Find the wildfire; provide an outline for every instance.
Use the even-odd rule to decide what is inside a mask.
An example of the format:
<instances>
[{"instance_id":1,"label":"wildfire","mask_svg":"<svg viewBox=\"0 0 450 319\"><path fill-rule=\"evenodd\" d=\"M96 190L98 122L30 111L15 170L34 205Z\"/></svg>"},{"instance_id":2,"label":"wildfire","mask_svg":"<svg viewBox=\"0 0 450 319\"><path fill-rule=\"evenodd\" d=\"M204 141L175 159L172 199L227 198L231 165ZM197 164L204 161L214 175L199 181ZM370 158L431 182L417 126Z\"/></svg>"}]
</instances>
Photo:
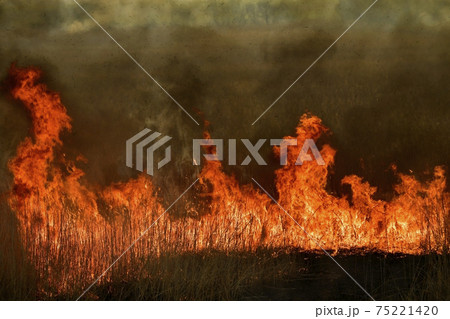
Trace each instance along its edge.
<instances>
[{"instance_id":1,"label":"wildfire","mask_svg":"<svg viewBox=\"0 0 450 319\"><path fill-rule=\"evenodd\" d=\"M32 119L32 136L25 139L18 147L16 156L9 161L9 168L13 175L13 184L9 199L10 206L17 214L25 247L41 278L54 278L58 292L65 291L67 287L91 280L99 274L156 220L164 211L151 180L146 175L100 189L82 181L83 171L61 153L61 133L71 130L71 120L57 93L52 92L43 84L37 82L42 72L33 68L20 69L13 66L10 71L14 86L11 92L13 97L21 101L29 111ZM326 165L318 165L314 162L306 162L300 166L294 164L302 146L288 148L287 165L277 170L275 183L278 194L278 202L323 248L336 251L344 249L375 250L416 254L447 251L450 231L449 207L450 197L446 190L445 173L443 167L436 167L433 179L425 183L418 182L412 175L398 174L400 182L395 188L395 195L391 201L376 200L373 196L377 189L356 175L343 177L342 184L351 185L352 199L330 195L326 189L327 178L336 152L330 145L324 145L320 152ZM165 214L121 261L125 265L130 265L147 255L158 255L168 252L198 251L207 249L232 250L254 250L261 247L272 248L296 248L304 250L317 250L317 246L272 200L253 185L240 185L235 178L224 173L220 161L209 161L204 164L199 177L203 204L186 201L186 210L197 212L180 218ZM296 137L300 146L306 138L316 140L328 130L317 116L303 115L296 130ZM199 214L200 206L206 207L206 213ZM70 251L70 258L62 258L63 253ZM280 148L274 147L275 156L279 156ZM66 269L57 275L55 269ZM206 131L203 137L211 138Z\"/></svg>"}]
</instances>

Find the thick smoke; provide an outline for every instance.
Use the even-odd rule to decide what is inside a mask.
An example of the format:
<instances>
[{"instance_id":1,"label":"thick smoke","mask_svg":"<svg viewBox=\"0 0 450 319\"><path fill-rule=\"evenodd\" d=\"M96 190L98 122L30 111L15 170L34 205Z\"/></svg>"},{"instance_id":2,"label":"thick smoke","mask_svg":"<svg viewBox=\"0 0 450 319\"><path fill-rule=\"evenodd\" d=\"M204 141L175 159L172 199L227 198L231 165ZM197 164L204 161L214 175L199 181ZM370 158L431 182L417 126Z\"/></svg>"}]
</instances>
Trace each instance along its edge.
<instances>
[{"instance_id":1,"label":"thick smoke","mask_svg":"<svg viewBox=\"0 0 450 319\"><path fill-rule=\"evenodd\" d=\"M282 0L170 0L139 0L133 1L111 0L85 0L79 2L103 25L109 29L114 28L121 30L162 26L217 27L238 26L289 25L301 21L303 25L331 26L337 22L351 22L367 7L371 4L374 0L318 0L314 1ZM36 1L22 0L8 1L0 1L3 26L8 29L26 33L29 32L72 33L88 31L97 28L72 0L58 0ZM429 28L437 28L448 27L450 8L446 0L429 1L404 1L387 1L378 3L375 8L378 14L365 16L365 26L382 30L389 30L407 20L408 26L423 26Z\"/></svg>"},{"instance_id":2,"label":"thick smoke","mask_svg":"<svg viewBox=\"0 0 450 319\"><path fill-rule=\"evenodd\" d=\"M80 1L98 20L201 124L203 119L209 120L211 135L218 138L279 138L292 134L300 116L308 111L319 116L334 134L325 140L338 150L335 175L338 182L344 174L356 173L387 190L393 179L387 168L395 162L402 171L424 172L439 164L450 165L449 84L446 79L449 68L449 7L446 1L378 2L255 126L250 125L345 29L372 1L365 1L173 1L113 1ZM86 178L95 183L106 184L133 176L135 172L125 166L124 142L145 127L173 136L173 160L157 178L159 185L178 193L173 187L189 183L196 171L191 162L191 138L201 138L203 126L198 126L187 116L71 1L0 1L0 66L5 78L10 64L15 61L21 66L34 65L44 70L45 81L51 90L59 91L73 121L73 132L64 136L63 151L73 158L82 153L88 160L88 164L79 164L86 172ZM28 133L29 122L22 106L8 96L6 81L0 100L0 139L1 159L0 178L8 183L7 160L13 155L18 144ZM267 167L226 167L244 182L256 175L270 181L277 162L271 158L270 146L262 151L271 164Z\"/></svg>"}]
</instances>

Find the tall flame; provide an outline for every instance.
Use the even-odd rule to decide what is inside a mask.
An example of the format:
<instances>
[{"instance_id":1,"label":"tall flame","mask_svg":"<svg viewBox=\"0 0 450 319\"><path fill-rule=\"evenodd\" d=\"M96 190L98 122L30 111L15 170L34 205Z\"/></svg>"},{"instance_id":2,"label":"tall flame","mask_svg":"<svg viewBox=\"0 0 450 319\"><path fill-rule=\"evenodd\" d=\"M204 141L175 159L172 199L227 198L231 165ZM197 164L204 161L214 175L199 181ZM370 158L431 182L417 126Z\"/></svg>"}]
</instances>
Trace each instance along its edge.
<instances>
[{"instance_id":1,"label":"tall flame","mask_svg":"<svg viewBox=\"0 0 450 319\"><path fill-rule=\"evenodd\" d=\"M310 239L270 198L253 185L240 185L235 178L224 173L221 162L209 160L205 163L199 176L202 195L198 202L185 201L186 216L177 218L165 213L153 226L156 220L164 211L151 180L145 175L101 189L82 181L83 171L61 153L61 133L71 130L70 118L57 93L49 91L45 85L37 82L42 72L33 68L20 69L13 66L10 71L14 86L11 92L13 97L21 101L29 111L32 119L32 137L27 137L18 147L16 156L9 161L9 168L14 177L9 203L19 219L24 245L39 274L42 289L48 294L65 292L93 280L117 257L148 229L129 254L124 255L120 262L125 273L132 273L143 257L171 252L197 251L209 249L253 251L260 247L311 250L318 250L317 242L325 249L337 251L357 249L363 251L375 250L416 254L448 251L450 228L449 206L450 196L446 189L445 170L436 166L433 179L423 184L410 175L398 174L400 182L395 188L395 195L391 201L374 200L375 188L356 175L343 177L342 184L350 185L352 198L333 196L326 189L327 178L336 152L330 145L324 145L320 151L325 165L307 162L300 166L294 165L301 146L291 146L288 150L287 165L277 170L275 184L279 196L278 202L304 229L314 240ZM306 139L316 140L328 130L317 116L303 115L296 130L296 137L298 145L302 145ZM110 280L114 273L109 273L101 280ZM275 156L280 156L280 148L274 147ZM203 137L211 138L206 130ZM210 153L215 150L207 148Z\"/></svg>"}]
</instances>

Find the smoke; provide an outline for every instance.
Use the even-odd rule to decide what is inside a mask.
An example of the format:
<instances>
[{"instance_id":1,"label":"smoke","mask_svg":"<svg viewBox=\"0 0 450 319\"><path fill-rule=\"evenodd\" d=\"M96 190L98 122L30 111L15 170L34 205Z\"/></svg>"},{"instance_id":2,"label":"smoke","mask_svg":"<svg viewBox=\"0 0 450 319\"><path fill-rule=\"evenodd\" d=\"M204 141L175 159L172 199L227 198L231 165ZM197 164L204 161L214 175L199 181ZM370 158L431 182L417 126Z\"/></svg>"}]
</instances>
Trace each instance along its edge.
<instances>
[{"instance_id":1,"label":"smoke","mask_svg":"<svg viewBox=\"0 0 450 319\"><path fill-rule=\"evenodd\" d=\"M251 124L345 29L372 1L174 1L79 1L159 82L201 124L203 118L209 121L212 138L279 138L292 134L300 116L308 111L319 116L334 134L324 140L338 150L335 169L336 181L346 174L357 173L376 185L391 185L392 177L387 170L391 163L396 163L401 171L423 172L438 164L450 165L449 92L446 72L449 68L449 7L446 1L379 2L293 87L253 127ZM91 183L107 184L136 174L125 166L124 144L127 139L146 127L172 137L173 161L165 167L164 174L156 175L157 182L167 188L188 183L197 170L191 164L191 140L202 137L202 125L198 126L167 97L73 2L74 1L0 1L1 28L0 67L5 77L11 61L23 66L34 65L44 70L44 80L51 90L58 91L73 120L73 132L64 136L64 150L70 158L82 153L88 160L87 164L79 163ZM1 159L0 179L8 181L7 160L12 157L18 144L28 134L29 122L21 105L9 97L5 86L0 101L0 139ZM273 159L268 167L225 167L229 172L236 173L242 182L248 182L250 176L265 176L269 181L277 162ZM261 150L265 159L273 158L270 146ZM245 157L245 150L241 145L237 152Z\"/></svg>"},{"instance_id":2,"label":"smoke","mask_svg":"<svg viewBox=\"0 0 450 319\"><path fill-rule=\"evenodd\" d=\"M315 1L277 0L227 0L223 1L189 0L141 0L133 1L111 0L84 0L78 2L84 7L105 27L109 29L114 28L118 30L132 30L138 28L183 26L192 27L211 27L285 25L300 23L305 26L317 26L332 25L340 22L351 23L374 0L319 0ZM22 0L10 1L0 0L2 23L7 30L23 33L73 33L90 31L97 28L77 5L73 0L61 1L57 0L37 1ZM417 26L437 29L448 28L450 7L446 0L427 1L415 0L411 1L380 1L374 8L377 14L368 15L364 20L365 27L388 31L407 20L408 26Z\"/></svg>"}]
</instances>

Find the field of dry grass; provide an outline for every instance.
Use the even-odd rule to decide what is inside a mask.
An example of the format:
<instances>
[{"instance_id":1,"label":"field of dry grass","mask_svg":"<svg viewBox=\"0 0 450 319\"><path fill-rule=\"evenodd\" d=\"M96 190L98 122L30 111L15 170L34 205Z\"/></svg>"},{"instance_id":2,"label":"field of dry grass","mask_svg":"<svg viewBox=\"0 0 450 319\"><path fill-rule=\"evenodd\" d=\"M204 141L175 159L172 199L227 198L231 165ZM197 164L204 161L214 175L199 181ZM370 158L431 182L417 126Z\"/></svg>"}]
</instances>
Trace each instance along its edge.
<instances>
[{"instance_id":1,"label":"field of dry grass","mask_svg":"<svg viewBox=\"0 0 450 319\"><path fill-rule=\"evenodd\" d=\"M219 251L211 248L184 253L182 248L172 247L172 251L160 246L165 240L164 236L158 236L158 232L166 233L168 229L158 227L113 267L108 274L93 287L83 298L89 300L365 300L366 296L329 258L319 251L302 252L297 249L260 249L248 251ZM1 207L0 231L2 243L0 250L0 298L4 300L75 300L89 284L95 280L97 274L108 266L133 238L124 236L123 230L129 228L129 221L121 225L114 225L122 232L115 232L105 225L104 240L79 243L73 233L61 236L57 246L51 244L45 251L36 240L27 242L25 247L19 235L19 226L16 217L4 202ZM333 257L348 271L378 300L450 300L449 274L450 270L448 253L439 254L431 253L418 256L362 250L342 251ZM26 251L36 252L27 256ZM163 252L158 254L158 246ZM84 263L94 263L94 267ZM103 244L95 247L91 244ZM88 273L94 269L97 273Z\"/></svg>"},{"instance_id":2,"label":"field of dry grass","mask_svg":"<svg viewBox=\"0 0 450 319\"><path fill-rule=\"evenodd\" d=\"M375 39L372 33L353 34L351 41L331 50L327 59L317 66L306 81L283 100L267 121L250 132L247 126L273 99L335 38L329 33L295 30L286 33L287 28L207 31L175 28L164 33L178 45L156 46L148 52L144 39L153 40L158 34L139 32L126 37L139 59L155 66L155 73L185 105L199 105L217 136L248 137L284 136L291 133L300 115L309 110L320 116L335 133L330 139L338 151L334 175L327 180L327 191L346 193L340 189L341 177L347 174L360 174L382 189L376 193L377 198L390 199L394 176L385 170L395 158L400 170L431 171L434 166L448 163L448 93L442 88L449 59L441 45L445 36L425 32L381 34ZM240 211L227 212L229 217L214 221L202 238L205 244L195 247L199 236L195 231L202 216L189 216L189 205L185 202L149 232L144 239L124 256L83 298L97 300L153 300L364 299L365 295L321 251L307 252L292 248L252 247L260 238L250 237L263 231L257 224L246 227L248 220L239 220ZM58 205L62 205L51 218L42 221L40 208L31 208L21 215L12 211L3 197L0 201L0 299L76 299L155 218L161 207L149 197L148 205L131 210L120 207L111 209L104 197L97 201L99 216L81 216L77 203L56 191ZM114 131L113 140L124 141L141 123L137 119L145 118L147 123L157 122L173 136L183 133L186 140L202 134L187 127L183 120L162 121L168 114L160 110L168 104L133 70L129 71L127 57L109 56L110 46L102 43L95 50L91 60L60 66L57 56L47 70L55 69L50 82L61 89L64 102L74 117L75 137L67 137L69 151L82 149L90 160L86 168L86 180L107 184L111 181L127 179L129 173L120 175L123 144L102 145L103 141ZM392 254L370 251L342 252L335 257L377 300L450 300L448 234L444 227L430 232L440 240L440 254L430 251L419 256ZM53 47L67 46L64 52L69 53L73 35L48 44L38 44L19 53L19 58L29 55L28 49L44 57L52 55ZM22 137L6 141L9 157L2 158L1 176L10 177L6 165ZM170 177L181 172L174 170L158 179L164 192L171 185L169 195L180 193ZM261 168L249 167L248 172L238 172L238 179L245 180L252 173L270 182L272 176ZM118 77L102 71L99 62L106 56L108 66L118 64L125 73ZM13 122L1 127L4 138L19 126L25 135L27 123ZM129 100L137 101L130 118L124 118L120 104L129 107ZM86 34L81 41L80 47L87 47L97 39L95 34ZM425 216L448 216L448 207L443 206ZM17 114L17 106L9 101L4 115ZM158 60L157 56L170 56L181 47L186 48L175 58ZM105 118L88 113L93 104ZM187 214L189 218L172 224L168 221ZM99 82L110 88L102 91L94 89ZM8 179L1 194L7 194L11 183ZM228 232L221 234L215 232L222 224ZM242 119L246 124L235 126L236 118ZM40 198L42 207L52 198ZM114 108L102 101L114 101ZM123 120L123 131L116 123ZM111 154L107 159L99 154ZM187 79L181 86L180 78ZM448 217L442 224L449 225ZM123 84L123 75L129 80Z\"/></svg>"}]
</instances>

